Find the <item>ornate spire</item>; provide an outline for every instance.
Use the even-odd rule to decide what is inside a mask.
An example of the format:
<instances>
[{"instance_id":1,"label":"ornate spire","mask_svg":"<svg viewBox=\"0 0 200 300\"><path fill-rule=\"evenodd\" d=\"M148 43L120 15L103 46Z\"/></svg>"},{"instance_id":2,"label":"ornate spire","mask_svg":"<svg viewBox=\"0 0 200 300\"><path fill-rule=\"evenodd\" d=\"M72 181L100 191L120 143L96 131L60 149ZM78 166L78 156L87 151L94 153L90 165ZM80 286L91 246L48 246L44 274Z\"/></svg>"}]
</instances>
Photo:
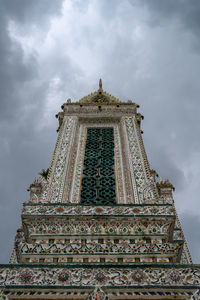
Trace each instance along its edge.
<instances>
[{"instance_id":1,"label":"ornate spire","mask_svg":"<svg viewBox=\"0 0 200 300\"><path fill-rule=\"evenodd\" d=\"M102 88L102 79L100 77L99 84L99 91L100 91L104 90Z\"/></svg>"},{"instance_id":2,"label":"ornate spire","mask_svg":"<svg viewBox=\"0 0 200 300\"><path fill-rule=\"evenodd\" d=\"M99 82L99 89L96 91L90 94L89 95L82 98L77 102L82 103L102 103L107 104L116 103L120 103L121 101L119 99L104 91L103 92L102 84L102 80L100 77Z\"/></svg>"}]
</instances>

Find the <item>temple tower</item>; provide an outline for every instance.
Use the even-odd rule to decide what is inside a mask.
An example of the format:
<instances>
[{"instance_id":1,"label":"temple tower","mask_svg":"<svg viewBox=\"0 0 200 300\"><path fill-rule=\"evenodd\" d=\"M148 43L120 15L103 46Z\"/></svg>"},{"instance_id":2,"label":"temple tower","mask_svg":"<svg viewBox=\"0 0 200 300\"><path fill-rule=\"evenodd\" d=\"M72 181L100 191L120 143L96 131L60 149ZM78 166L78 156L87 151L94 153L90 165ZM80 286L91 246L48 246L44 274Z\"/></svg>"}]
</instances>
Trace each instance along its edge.
<instances>
[{"instance_id":1,"label":"temple tower","mask_svg":"<svg viewBox=\"0 0 200 300\"><path fill-rule=\"evenodd\" d=\"M2 289L2 298L15 299L149 299L199 299L200 267L192 264L191 258L175 208L172 193L174 188L168 180L157 182L155 171L150 169L142 138L140 125L143 117L137 110L139 106L131 101L123 102L104 91L100 80L98 90L76 102L69 100L61 106L62 111L56 115L59 121L58 136L47 178L41 177L29 186L30 198L29 203L24 203L22 213L22 225L17 231L14 247L9 264L0 266L0 285Z\"/></svg>"}]
</instances>

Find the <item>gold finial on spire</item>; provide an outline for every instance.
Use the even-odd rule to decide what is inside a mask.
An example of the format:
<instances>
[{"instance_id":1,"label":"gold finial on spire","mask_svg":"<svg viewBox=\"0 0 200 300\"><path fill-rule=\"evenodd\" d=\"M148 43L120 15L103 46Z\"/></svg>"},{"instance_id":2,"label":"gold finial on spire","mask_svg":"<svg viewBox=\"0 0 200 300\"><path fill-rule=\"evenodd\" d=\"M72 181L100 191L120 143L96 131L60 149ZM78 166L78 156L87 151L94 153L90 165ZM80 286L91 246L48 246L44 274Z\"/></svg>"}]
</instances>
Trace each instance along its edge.
<instances>
[{"instance_id":1,"label":"gold finial on spire","mask_svg":"<svg viewBox=\"0 0 200 300\"><path fill-rule=\"evenodd\" d=\"M99 90L102 91L102 79L100 77L99 84Z\"/></svg>"}]
</instances>

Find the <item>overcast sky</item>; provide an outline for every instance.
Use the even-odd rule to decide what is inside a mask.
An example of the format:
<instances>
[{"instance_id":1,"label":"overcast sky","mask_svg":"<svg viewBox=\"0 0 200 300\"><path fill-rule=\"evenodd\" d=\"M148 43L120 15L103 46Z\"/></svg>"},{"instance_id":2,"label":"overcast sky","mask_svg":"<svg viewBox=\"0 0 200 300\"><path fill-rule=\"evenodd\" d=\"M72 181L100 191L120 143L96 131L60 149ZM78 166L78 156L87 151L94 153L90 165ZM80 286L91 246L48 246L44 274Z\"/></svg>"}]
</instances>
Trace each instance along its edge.
<instances>
[{"instance_id":1,"label":"overcast sky","mask_svg":"<svg viewBox=\"0 0 200 300\"><path fill-rule=\"evenodd\" d=\"M139 111L146 117L142 123L143 137L151 168L156 169L163 179L168 178L176 188L174 195L176 205L192 255L194 263L200 263L200 201L199 197L200 177L200 15L200 0L107 0L0 0L0 207L0 264L8 262L17 227L21 224L20 214L23 202L28 200L29 195L26 190L41 170L49 166L57 135L56 130L58 125L55 116L66 99L70 98L74 101L98 89L98 78L103 78L103 89L125 101L131 99L140 105Z\"/></svg>"}]
</instances>

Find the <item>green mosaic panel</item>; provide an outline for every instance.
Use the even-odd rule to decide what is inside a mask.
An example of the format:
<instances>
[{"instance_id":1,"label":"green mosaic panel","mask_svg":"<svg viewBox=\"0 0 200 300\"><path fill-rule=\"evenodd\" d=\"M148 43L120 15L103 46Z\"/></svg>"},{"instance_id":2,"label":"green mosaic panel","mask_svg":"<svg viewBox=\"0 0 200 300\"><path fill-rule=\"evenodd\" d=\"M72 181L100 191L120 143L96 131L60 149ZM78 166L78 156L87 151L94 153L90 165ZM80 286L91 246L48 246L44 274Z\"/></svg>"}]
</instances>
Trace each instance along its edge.
<instances>
[{"instance_id":1,"label":"green mosaic panel","mask_svg":"<svg viewBox=\"0 0 200 300\"><path fill-rule=\"evenodd\" d=\"M114 163L114 139L113 128L89 128L87 131L87 137L85 151L84 167L83 172L81 191L81 204L92 205L105 205L116 204L115 182Z\"/></svg>"}]
</instances>

